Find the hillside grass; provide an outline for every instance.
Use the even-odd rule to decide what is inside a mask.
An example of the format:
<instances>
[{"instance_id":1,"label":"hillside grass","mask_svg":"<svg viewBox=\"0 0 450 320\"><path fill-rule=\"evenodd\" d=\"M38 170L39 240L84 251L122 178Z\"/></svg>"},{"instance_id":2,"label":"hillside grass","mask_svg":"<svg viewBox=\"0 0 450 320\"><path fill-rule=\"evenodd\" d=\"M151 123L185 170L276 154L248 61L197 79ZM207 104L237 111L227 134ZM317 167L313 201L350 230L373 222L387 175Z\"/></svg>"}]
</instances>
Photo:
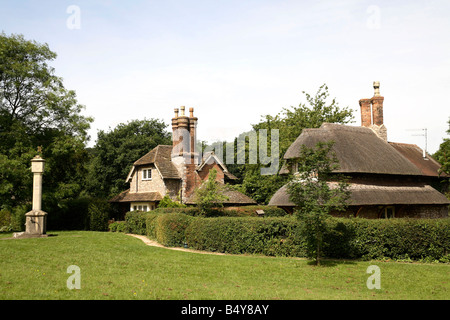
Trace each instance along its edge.
<instances>
[{"instance_id":1,"label":"hillside grass","mask_svg":"<svg viewBox=\"0 0 450 320\"><path fill-rule=\"evenodd\" d=\"M430 264L377 261L349 261L325 260L319 268L306 259L269 257L248 255L214 255L193 253L148 246L140 240L121 233L82 231L48 232L53 236L35 239L4 239L12 234L0 234L0 300L19 299L43 299L58 300L81 299L98 300L102 299L217 300L263 300L336 299L369 300L373 299L390 300L446 300L450 298L450 264ZM367 289L366 282L369 276L366 272L369 265L377 265L381 272L381 289ZM71 265L77 265L81 271L81 289L68 290L66 283L70 275L66 269Z\"/></svg>"}]
</instances>

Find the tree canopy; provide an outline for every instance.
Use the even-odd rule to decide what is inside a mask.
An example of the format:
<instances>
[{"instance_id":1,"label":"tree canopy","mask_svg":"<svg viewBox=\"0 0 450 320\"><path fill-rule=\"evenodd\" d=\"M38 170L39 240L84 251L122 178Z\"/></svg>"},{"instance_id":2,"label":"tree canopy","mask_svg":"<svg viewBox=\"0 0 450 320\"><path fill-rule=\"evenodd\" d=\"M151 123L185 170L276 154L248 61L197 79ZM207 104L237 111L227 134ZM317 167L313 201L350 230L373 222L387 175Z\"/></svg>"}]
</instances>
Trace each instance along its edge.
<instances>
[{"instance_id":1,"label":"tree canopy","mask_svg":"<svg viewBox=\"0 0 450 320\"><path fill-rule=\"evenodd\" d=\"M283 165L283 155L305 128L319 128L324 122L346 124L352 122L354 118L353 114L353 110L348 107L340 107L335 97L330 102L328 88L324 83L319 88L314 96L303 91L306 99L306 103L300 103L298 107L283 108L276 116L268 115L262 116L261 122L253 125L253 129L257 132L262 129L267 130L267 143L270 144L271 138L271 129L278 129L279 137L278 147L279 151L279 164ZM268 167L260 162L251 165L247 160L245 165L236 164L227 166L232 173L241 178L241 190L258 202L263 204L267 204L274 193L287 182L287 177L281 176L277 174L267 175L261 175L261 167ZM248 153L248 142L245 148ZM271 150L270 145L266 150Z\"/></svg>"},{"instance_id":2,"label":"tree canopy","mask_svg":"<svg viewBox=\"0 0 450 320\"><path fill-rule=\"evenodd\" d=\"M92 158L89 168L87 187L90 195L101 197L110 197L129 188L125 180L134 162L143 156L158 145L171 145L171 134L165 130L167 126L162 120L155 119L133 120L126 123L122 123L106 132L101 129L98 133L97 140L92 152Z\"/></svg>"},{"instance_id":3,"label":"tree canopy","mask_svg":"<svg viewBox=\"0 0 450 320\"><path fill-rule=\"evenodd\" d=\"M84 106L77 102L75 92L64 87L62 79L55 75L55 70L48 64L56 58L56 54L50 50L48 45L25 39L22 35L7 35L1 32L0 37L0 191L0 207L11 207L28 203L31 199L31 174L29 170L30 160L38 153L46 159L44 201L57 202L61 199L75 196L81 191L84 177L84 165L88 159L85 145L89 138L87 131L93 119L82 114Z\"/></svg>"}]
</instances>

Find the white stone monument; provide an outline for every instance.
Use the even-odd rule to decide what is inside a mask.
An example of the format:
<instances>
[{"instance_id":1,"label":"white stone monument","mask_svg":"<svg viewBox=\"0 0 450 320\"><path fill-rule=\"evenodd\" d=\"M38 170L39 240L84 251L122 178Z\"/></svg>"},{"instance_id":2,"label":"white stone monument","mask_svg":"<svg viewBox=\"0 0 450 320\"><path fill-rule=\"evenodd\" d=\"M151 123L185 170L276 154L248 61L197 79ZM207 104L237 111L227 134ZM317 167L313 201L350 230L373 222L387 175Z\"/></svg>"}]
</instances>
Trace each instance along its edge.
<instances>
[{"instance_id":1,"label":"white stone monument","mask_svg":"<svg viewBox=\"0 0 450 320\"><path fill-rule=\"evenodd\" d=\"M45 160L38 155L31 160L31 170L33 173L33 191L32 210L25 214L26 218L26 222L25 224L26 228L25 232L22 236L46 236L46 231L47 213L43 211L41 207L42 201L42 178L45 164Z\"/></svg>"}]
</instances>

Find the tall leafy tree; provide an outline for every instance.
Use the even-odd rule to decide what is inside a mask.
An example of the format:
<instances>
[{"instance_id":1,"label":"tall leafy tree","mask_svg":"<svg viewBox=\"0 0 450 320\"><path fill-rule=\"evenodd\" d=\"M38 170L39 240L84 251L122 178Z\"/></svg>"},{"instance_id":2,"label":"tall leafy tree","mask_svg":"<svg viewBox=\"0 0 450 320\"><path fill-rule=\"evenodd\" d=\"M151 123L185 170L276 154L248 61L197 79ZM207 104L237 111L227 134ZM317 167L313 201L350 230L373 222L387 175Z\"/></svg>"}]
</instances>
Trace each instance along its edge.
<instances>
[{"instance_id":1,"label":"tall leafy tree","mask_svg":"<svg viewBox=\"0 0 450 320\"><path fill-rule=\"evenodd\" d=\"M307 253L309 257L315 259L316 264L319 265L324 241L324 234L327 230L327 221L332 211L341 211L345 210L350 195L345 177L338 175L333 172L339 168L337 157L332 151L333 142L319 142L315 148L309 148L303 145L298 159L292 160L291 164L298 168L298 172L291 175L291 179L287 186L287 188L290 200L295 204L295 213L302 222L302 231L307 244Z\"/></svg>"},{"instance_id":2,"label":"tall leafy tree","mask_svg":"<svg viewBox=\"0 0 450 320\"><path fill-rule=\"evenodd\" d=\"M441 164L441 168L439 174L449 177L449 178L443 181L442 190L448 195L446 196L450 198L450 138L444 138L442 143L440 145L439 150L432 156ZM448 121L449 129L447 130L447 134L450 135L450 118Z\"/></svg>"},{"instance_id":3,"label":"tall leafy tree","mask_svg":"<svg viewBox=\"0 0 450 320\"><path fill-rule=\"evenodd\" d=\"M129 188L125 180L134 162L143 156L158 145L171 145L171 134L165 130L167 126L163 121L156 119L132 120L127 123L123 123L108 131L99 130L96 143L92 151L93 155L89 167L88 179L86 183L89 193L94 196L101 197L110 197Z\"/></svg>"},{"instance_id":4,"label":"tall leafy tree","mask_svg":"<svg viewBox=\"0 0 450 320\"><path fill-rule=\"evenodd\" d=\"M50 50L48 45L25 39L22 35L7 35L1 32L0 37L0 178L0 206L11 207L26 203L31 200L31 174L29 170L30 160L39 151L46 160L47 168L44 174L44 202L52 197L52 202L69 197L76 197L82 189L83 165L87 158L85 145L89 138L87 132L93 119L82 115L84 107L77 102L75 92L64 87L62 79L55 75L55 70L48 64L56 58L56 54Z\"/></svg>"},{"instance_id":5,"label":"tall leafy tree","mask_svg":"<svg viewBox=\"0 0 450 320\"><path fill-rule=\"evenodd\" d=\"M267 129L268 141L271 141L271 129L278 129L279 137L278 147L279 151L279 164L283 165L283 156L289 147L301 133L304 128L319 128L324 122L346 124L352 122L354 118L353 114L353 110L348 107L340 107L335 97L330 100L327 84L322 84L314 95L304 92L306 103L300 103L298 107L283 108L276 116L268 115L262 116L262 121L253 125L253 129L257 132L261 129ZM230 171L242 179L242 188L245 193L260 203L265 204L269 202L272 195L283 185L287 182L288 178L277 174L273 175L261 175L261 169L264 165L259 162L255 164L250 164L247 160L245 165L228 165ZM269 146L266 150L270 150Z\"/></svg>"}]
</instances>

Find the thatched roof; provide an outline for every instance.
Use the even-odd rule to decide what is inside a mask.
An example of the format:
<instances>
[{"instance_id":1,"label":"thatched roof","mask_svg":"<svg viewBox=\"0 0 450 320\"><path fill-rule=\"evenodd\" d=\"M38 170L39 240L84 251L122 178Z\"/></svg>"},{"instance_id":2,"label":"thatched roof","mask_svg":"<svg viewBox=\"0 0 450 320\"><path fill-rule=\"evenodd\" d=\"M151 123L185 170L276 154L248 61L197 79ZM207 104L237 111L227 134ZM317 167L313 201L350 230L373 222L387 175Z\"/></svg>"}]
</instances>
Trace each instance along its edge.
<instances>
[{"instance_id":1,"label":"thatched roof","mask_svg":"<svg viewBox=\"0 0 450 320\"><path fill-rule=\"evenodd\" d=\"M450 204L450 201L442 194L430 186L425 184L406 185L402 185L350 183L349 188L351 195L348 205L385 205L408 204L437 204L441 205ZM289 199L287 183L276 192L270 200L269 205L283 207L293 207L294 205ZM329 182L330 189L336 186L336 182Z\"/></svg>"},{"instance_id":2,"label":"thatched roof","mask_svg":"<svg viewBox=\"0 0 450 320\"><path fill-rule=\"evenodd\" d=\"M288 149L284 155L284 159L290 159L298 157L303 144L310 148L314 147L319 142L334 141L333 149L339 161L340 169L336 172L349 173L362 173L385 174L408 175L422 175L422 171L386 141L378 137L372 129L364 127L358 127L336 124L324 123L320 128L314 129L304 129L302 133Z\"/></svg>"},{"instance_id":3,"label":"thatched roof","mask_svg":"<svg viewBox=\"0 0 450 320\"><path fill-rule=\"evenodd\" d=\"M133 173L134 169L138 166L153 165L158 169L164 179L181 179L181 178L177 169L171 160L172 148L174 148L170 145L159 145L153 149L135 162L133 167L127 179L127 183L128 182Z\"/></svg>"},{"instance_id":4,"label":"thatched roof","mask_svg":"<svg viewBox=\"0 0 450 320\"><path fill-rule=\"evenodd\" d=\"M427 154L425 154L425 159L423 156L423 150L414 144L410 144L389 142L389 144L412 163L420 170L422 175L426 176L437 177L439 176L444 177L449 175L439 172L441 165L437 161Z\"/></svg>"},{"instance_id":5,"label":"thatched roof","mask_svg":"<svg viewBox=\"0 0 450 320\"><path fill-rule=\"evenodd\" d=\"M130 194L129 189L123 192L109 200L109 202L149 202L158 201L162 200L162 197L159 192L153 192L135 193L131 193Z\"/></svg>"}]
</instances>

